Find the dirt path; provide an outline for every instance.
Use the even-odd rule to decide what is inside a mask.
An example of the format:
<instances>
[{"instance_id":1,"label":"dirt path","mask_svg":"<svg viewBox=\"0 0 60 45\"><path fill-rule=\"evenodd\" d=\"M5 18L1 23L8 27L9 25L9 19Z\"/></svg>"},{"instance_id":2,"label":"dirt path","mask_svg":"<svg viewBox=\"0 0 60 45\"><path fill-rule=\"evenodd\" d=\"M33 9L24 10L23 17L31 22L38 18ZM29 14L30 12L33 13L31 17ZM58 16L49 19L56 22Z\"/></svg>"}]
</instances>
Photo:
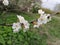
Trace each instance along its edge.
<instances>
[{"instance_id":1,"label":"dirt path","mask_svg":"<svg viewBox=\"0 0 60 45\"><path fill-rule=\"evenodd\" d=\"M60 19L60 17L56 16L52 16L53 18Z\"/></svg>"},{"instance_id":2,"label":"dirt path","mask_svg":"<svg viewBox=\"0 0 60 45\"><path fill-rule=\"evenodd\" d=\"M60 39L58 38L52 38L50 35L50 40L48 37L47 42L47 44L50 45L60 45ZM60 17L56 16L52 16L52 18L54 18L58 20L60 20ZM51 41L52 40L54 41Z\"/></svg>"}]
</instances>

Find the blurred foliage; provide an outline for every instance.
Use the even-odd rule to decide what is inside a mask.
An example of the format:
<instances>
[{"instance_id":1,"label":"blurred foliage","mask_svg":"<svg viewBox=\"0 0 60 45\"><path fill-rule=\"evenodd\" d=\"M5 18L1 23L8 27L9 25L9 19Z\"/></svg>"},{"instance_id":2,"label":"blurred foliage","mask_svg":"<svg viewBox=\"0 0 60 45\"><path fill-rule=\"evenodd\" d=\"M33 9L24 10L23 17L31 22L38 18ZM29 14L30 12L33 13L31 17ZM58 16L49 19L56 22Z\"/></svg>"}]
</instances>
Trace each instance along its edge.
<instances>
[{"instance_id":1,"label":"blurred foliage","mask_svg":"<svg viewBox=\"0 0 60 45\"><path fill-rule=\"evenodd\" d=\"M22 30L17 33L13 33L13 31L11 27L12 26L4 26L0 25L0 45L47 45L47 42L46 42L49 36L53 37L52 38L52 39L50 37L50 40L52 40L55 38L60 38L59 34L60 36L60 24L59 26L60 22L58 19L52 18L52 21L46 24L47 25L42 25L42 27L38 28L33 28L32 24L31 23L30 28L27 32L23 32L23 30ZM2 14L1 12L0 19L0 24L4 22L7 24L11 24L18 21L16 16L17 14L16 13L8 12L9 13L4 13ZM30 22L31 21L38 18L39 17L37 13L33 14L29 14L25 12L26 13L20 13L20 15L24 16L24 18ZM48 32L48 34L46 33L44 32ZM14 17L14 18L13 19L13 17ZM4 20L3 21L3 19L4 19Z\"/></svg>"},{"instance_id":2,"label":"blurred foliage","mask_svg":"<svg viewBox=\"0 0 60 45\"><path fill-rule=\"evenodd\" d=\"M47 40L53 40L54 38L59 38L60 39L60 22L59 19L52 18L52 21L44 25L41 26L40 28L33 28L33 25L32 24L30 25L30 29L27 32L23 32L23 30L20 31L18 33L13 33L12 27L11 26L2 26L2 25L0 25L0 45L47 45ZM16 15L19 14L19 15L22 15L25 19L29 21L29 24L32 20L35 20L38 19L40 15L39 14L37 14L38 9L41 9L44 10L46 13L49 13L52 14L54 12L48 9L45 9L45 8L41 8L40 5L37 2L41 3L41 2L39 2L40 0L35 0L33 1L33 0L9 0L10 2L9 6L6 7L5 6L2 6L4 4L0 5L0 9L1 11L0 11L0 24L6 23L6 24L13 24L14 22L17 22L18 20ZM35 5L31 9L30 11L34 13L27 12L27 9L30 8L31 5L31 3L34 3ZM60 16L60 14L56 14L57 16ZM5 8L7 8L7 10ZM5 8L2 7L5 7ZM32 2L31 2L32 1ZM36 2L36 3L35 3ZM4 9L5 9L5 10ZM21 11L21 12L20 12ZM23 11L24 11L24 12Z\"/></svg>"},{"instance_id":3,"label":"blurred foliage","mask_svg":"<svg viewBox=\"0 0 60 45\"><path fill-rule=\"evenodd\" d=\"M12 27L10 26L4 26L0 25L0 45L46 45L46 41L47 37L46 35L41 35L37 32L32 30L34 30L30 25L30 29L26 32L22 32L24 31L22 30L17 33L13 33ZM4 14L1 13L0 17L1 21L0 19L0 24L2 24L2 22L5 22L7 24L11 24L18 21L16 15L16 13L13 13L9 12L7 13L2 13ZM31 13L31 15L26 13L20 13L20 15L24 16L25 19L29 21L32 20L34 20L35 19L37 14L32 15ZM34 18L34 16L35 16L35 17ZM14 18L13 19L13 17L14 17ZM31 19L31 17L32 17L32 18ZM3 20L3 19L4 19L5 20Z\"/></svg>"},{"instance_id":4,"label":"blurred foliage","mask_svg":"<svg viewBox=\"0 0 60 45\"><path fill-rule=\"evenodd\" d=\"M3 3L1 3L0 8L1 11L7 11L16 12L20 12L24 11L27 12L31 12L32 8L37 4L38 4L40 8L41 3L41 0L36 1L38 0L9 0L9 5L8 6L4 6ZM40 3L37 3L38 2Z\"/></svg>"},{"instance_id":5,"label":"blurred foliage","mask_svg":"<svg viewBox=\"0 0 60 45\"><path fill-rule=\"evenodd\" d=\"M43 8L41 7L42 10L46 12L44 13L48 13L51 14L55 13L55 12L49 9L45 8Z\"/></svg>"},{"instance_id":6,"label":"blurred foliage","mask_svg":"<svg viewBox=\"0 0 60 45\"><path fill-rule=\"evenodd\" d=\"M43 35L43 36L40 36L40 34L31 31L28 31L25 33L22 30L19 33L12 33L12 30L11 27L7 27L7 26L0 26L0 43L1 45L46 45L46 44L43 44L43 43L46 43L46 36ZM44 42L42 43L42 42Z\"/></svg>"},{"instance_id":7,"label":"blurred foliage","mask_svg":"<svg viewBox=\"0 0 60 45\"><path fill-rule=\"evenodd\" d=\"M12 43L12 39L11 41L12 37L12 28L11 27L1 26L0 27L0 44L3 45L11 45Z\"/></svg>"},{"instance_id":8,"label":"blurred foliage","mask_svg":"<svg viewBox=\"0 0 60 45\"><path fill-rule=\"evenodd\" d=\"M38 11L40 8L39 4L36 4L32 7L31 12L34 13L38 13Z\"/></svg>"}]
</instances>

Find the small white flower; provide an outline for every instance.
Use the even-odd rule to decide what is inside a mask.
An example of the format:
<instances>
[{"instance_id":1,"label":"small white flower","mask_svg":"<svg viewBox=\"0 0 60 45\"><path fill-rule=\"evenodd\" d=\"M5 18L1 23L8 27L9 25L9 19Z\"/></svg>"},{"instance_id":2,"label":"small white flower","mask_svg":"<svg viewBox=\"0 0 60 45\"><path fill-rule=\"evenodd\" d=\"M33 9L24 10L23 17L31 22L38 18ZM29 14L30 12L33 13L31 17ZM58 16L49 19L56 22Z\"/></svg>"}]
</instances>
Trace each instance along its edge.
<instances>
[{"instance_id":1,"label":"small white flower","mask_svg":"<svg viewBox=\"0 0 60 45\"><path fill-rule=\"evenodd\" d=\"M31 6L34 6L36 4L32 3L31 2Z\"/></svg>"},{"instance_id":2,"label":"small white flower","mask_svg":"<svg viewBox=\"0 0 60 45\"><path fill-rule=\"evenodd\" d=\"M27 20L26 22L25 20L24 25L24 32L26 32L29 28L30 25Z\"/></svg>"},{"instance_id":3,"label":"small white flower","mask_svg":"<svg viewBox=\"0 0 60 45\"><path fill-rule=\"evenodd\" d=\"M51 17L50 14L47 14L47 22L51 21Z\"/></svg>"},{"instance_id":4,"label":"small white flower","mask_svg":"<svg viewBox=\"0 0 60 45\"><path fill-rule=\"evenodd\" d=\"M7 0L3 0L3 4L7 6L9 5L9 1Z\"/></svg>"},{"instance_id":5,"label":"small white flower","mask_svg":"<svg viewBox=\"0 0 60 45\"><path fill-rule=\"evenodd\" d=\"M38 17L38 22L41 24L43 24L46 18L46 13L45 15L41 15L39 19Z\"/></svg>"},{"instance_id":6,"label":"small white flower","mask_svg":"<svg viewBox=\"0 0 60 45\"><path fill-rule=\"evenodd\" d=\"M47 23L47 14L44 14L43 17L42 23L45 24Z\"/></svg>"},{"instance_id":7,"label":"small white flower","mask_svg":"<svg viewBox=\"0 0 60 45\"><path fill-rule=\"evenodd\" d=\"M51 17L50 14L44 14L42 15L38 18L37 25L32 26L35 28L35 27L39 28L40 25L45 24L50 21L51 21Z\"/></svg>"},{"instance_id":8,"label":"small white flower","mask_svg":"<svg viewBox=\"0 0 60 45\"><path fill-rule=\"evenodd\" d=\"M39 21L43 23L44 24L45 24L50 21L51 21L51 17L50 14L45 14L40 16L40 20Z\"/></svg>"},{"instance_id":9,"label":"small white flower","mask_svg":"<svg viewBox=\"0 0 60 45\"><path fill-rule=\"evenodd\" d=\"M38 9L38 14L42 14L41 15L45 13L44 10L43 12L41 8L39 11Z\"/></svg>"},{"instance_id":10,"label":"small white flower","mask_svg":"<svg viewBox=\"0 0 60 45\"><path fill-rule=\"evenodd\" d=\"M20 31L18 29L14 29L13 32L15 33Z\"/></svg>"},{"instance_id":11,"label":"small white flower","mask_svg":"<svg viewBox=\"0 0 60 45\"><path fill-rule=\"evenodd\" d=\"M39 28L39 25L34 25L33 27L35 28Z\"/></svg>"},{"instance_id":12,"label":"small white flower","mask_svg":"<svg viewBox=\"0 0 60 45\"><path fill-rule=\"evenodd\" d=\"M44 14L43 17L43 21L42 19L43 24L45 24L50 21L51 21L51 17L50 14Z\"/></svg>"},{"instance_id":13,"label":"small white flower","mask_svg":"<svg viewBox=\"0 0 60 45\"><path fill-rule=\"evenodd\" d=\"M24 17L17 15L18 18L20 23L23 23L24 27L24 30L22 31L26 32L29 28L30 25L27 20L24 19Z\"/></svg>"},{"instance_id":14,"label":"small white flower","mask_svg":"<svg viewBox=\"0 0 60 45\"><path fill-rule=\"evenodd\" d=\"M19 15L17 15L18 18L20 23L26 22L25 21L24 17L23 17Z\"/></svg>"},{"instance_id":15,"label":"small white flower","mask_svg":"<svg viewBox=\"0 0 60 45\"><path fill-rule=\"evenodd\" d=\"M14 22L12 26L13 32L19 32L19 29L21 29L21 26L19 22L15 23Z\"/></svg>"},{"instance_id":16,"label":"small white flower","mask_svg":"<svg viewBox=\"0 0 60 45\"><path fill-rule=\"evenodd\" d=\"M22 30L25 32L29 30L29 26L24 26L26 27Z\"/></svg>"}]
</instances>

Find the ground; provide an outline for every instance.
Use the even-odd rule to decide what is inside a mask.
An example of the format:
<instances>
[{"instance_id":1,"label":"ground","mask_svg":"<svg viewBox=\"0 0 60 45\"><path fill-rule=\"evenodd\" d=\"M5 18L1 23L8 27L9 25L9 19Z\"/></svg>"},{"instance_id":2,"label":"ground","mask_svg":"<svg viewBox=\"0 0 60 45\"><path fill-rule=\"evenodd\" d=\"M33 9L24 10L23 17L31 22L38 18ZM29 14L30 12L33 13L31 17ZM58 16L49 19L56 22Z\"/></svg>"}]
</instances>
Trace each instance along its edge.
<instances>
[{"instance_id":1,"label":"ground","mask_svg":"<svg viewBox=\"0 0 60 45\"><path fill-rule=\"evenodd\" d=\"M33 28L32 23L30 26L29 32L28 30L25 34L23 31L21 31L18 33L13 33L12 30L11 26L4 26L0 25L0 45L60 45L60 13L59 15L55 14L57 15L52 16L52 20L46 24L41 26L39 27L41 28ZM17 13L13 13L7 12L9 13L5 12L7 13L1 13L0 18L0 24L4 23L5 22L7 24L11 24L18 21L17 16L16 18ZM30 22L33 20L36 20L39 16L39 14L32 14L24 13L20 13L20 15L24 16L24 18Z\"/></svg>"}]
</instances>

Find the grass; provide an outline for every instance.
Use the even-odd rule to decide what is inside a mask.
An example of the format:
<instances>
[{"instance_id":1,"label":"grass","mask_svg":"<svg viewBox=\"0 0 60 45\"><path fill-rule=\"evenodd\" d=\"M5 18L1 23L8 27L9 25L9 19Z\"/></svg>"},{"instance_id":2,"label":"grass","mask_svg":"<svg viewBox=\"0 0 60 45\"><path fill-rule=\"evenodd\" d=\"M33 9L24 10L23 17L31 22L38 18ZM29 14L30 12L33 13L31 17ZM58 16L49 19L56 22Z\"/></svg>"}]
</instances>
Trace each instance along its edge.
<instances>
[{"instance_id":1,"label":"grass","mask_svg":"<svg viewBox=\"0 0 60 45\"><path fill-rule=\"evenodd\" d=\"M14 33L11 31L13 31L10 25L9 27L7 26L0 26L0 45L49 45L49 43L50 42L52 42L50 44L55 43L57 37L57 39L60 39L60 20L56 18L53 17L51 21L52 22L46 23L48 24L43 25L39 28L33 28L32 23L29 30L29 32L28 30L25 34L22 30L18 33ZM1 24L5 22L7 24L11 24L18 21L18 20L16 16L17 14L16 13L12 13L8 12L9 13L4 13L0 15L0 24ZM30 14L24 13L20 13L20 15L24 16L25 19L29 21L29 22L38 18L40 16L37 14ZM46 41L50 41L49 42L48 42Z\"/></svg>"}]
</instances>

